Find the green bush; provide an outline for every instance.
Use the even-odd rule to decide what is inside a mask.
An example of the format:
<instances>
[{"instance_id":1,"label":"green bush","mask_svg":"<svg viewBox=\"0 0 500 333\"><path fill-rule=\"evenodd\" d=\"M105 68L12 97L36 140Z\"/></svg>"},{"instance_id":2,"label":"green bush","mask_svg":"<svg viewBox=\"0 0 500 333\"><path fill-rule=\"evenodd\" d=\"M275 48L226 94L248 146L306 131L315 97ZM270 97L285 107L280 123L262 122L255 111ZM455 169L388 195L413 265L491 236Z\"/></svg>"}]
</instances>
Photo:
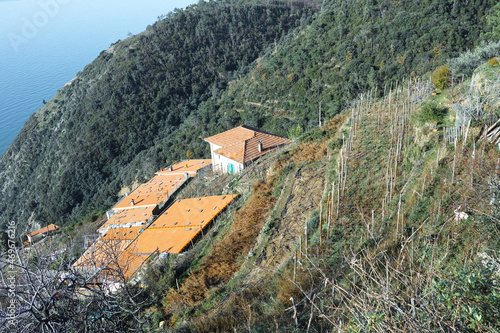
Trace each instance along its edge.
<instances>
[{"instance_id":1,"label":"green bush","mask_svg":"<svg viewBox=\"0 0 500 333\"><path fill-rule=\"evenodd\" d=\"M422 123L427 123L432 122L441 123L446 115L447 111L445 108L441 108L437 103L433 102L429 102L427 103L423 103L419 112L415 115L415 119Z\"/></svg>"},{"instance_id":2,"label":"green bush","mask_svg":"<svg viewBox=\"0 0 500 333\"><path fill-rule=\"evenodd\" d=\"M456 78L463 76L471 76L474 70L487 60L500 54L500 41L496 41L486 44L482 44L474 49L473 51L467 51L461 54L456 58L450 59L449 64L453 73Z\"/></svg>"},{"instance_id":3,"label":"green bush","mask_svg":"<svg viewBox=\"0 0 500 333\"><path fill-rule=\"evenodd\" d=\"M446 65L442 65L444 66L439 66L432 74L431 78L433 83L435 87L439 89L443 89L447 87L449 84L451 72L448 66Z\"/></svg>"},{"instance_id":4,"label":"green bush","mask_svg":"<svg viewBox=\"0 0 500 333\"><path fill-rule=\"evenodd\" d=\"M404 155L404 157L403 166L406 172L410 172L414 166L420 165L422 162L422 160L424 148L417 145L411 145L406 151Z\"/></svg>"},{"instance_id":5,"label":"green bush","mask_svg":"<svg viewBox=\"0 0 500 333\"><path fill-rule=\"evenodd\" d=\"M433 291L437 297L435 300L444 306L441 310L448 319L461 326L460 331L495 331L500 329L500 293L498 283L498 276L496 276L494 271L488 268L476 267L468 267L453 273L438 281L434 281L433 286Z\"/></svg>"}]
</instances>

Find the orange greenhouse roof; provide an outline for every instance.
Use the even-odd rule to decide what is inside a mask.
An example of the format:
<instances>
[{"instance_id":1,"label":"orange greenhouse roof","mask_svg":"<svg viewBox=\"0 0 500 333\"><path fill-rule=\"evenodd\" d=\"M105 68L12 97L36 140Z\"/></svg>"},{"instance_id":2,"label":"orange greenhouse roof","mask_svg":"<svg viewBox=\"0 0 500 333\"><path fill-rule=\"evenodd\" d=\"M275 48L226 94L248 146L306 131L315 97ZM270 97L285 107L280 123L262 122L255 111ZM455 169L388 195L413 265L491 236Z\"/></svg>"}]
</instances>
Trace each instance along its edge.
<instances>
[{"instance_id":1,"label":"orange greenhouse roof","mask_svg":"<svg viewBox=\"0 0 500 333\"><path fill-rule=\"evenodd\" d=\"M240 126L205 139L208 142L222 147L214 151L217 153L240 163L247 163L279 147L288 143L288 139L244 125ZM262 143L262 151L259 152L258 145L260 140Z\"/></svg>"},{"instance_id":2,"label":"orange greenhouse roof","mask_svg":"<svg viewBox=\"0 0 500 333\"><path fill-rule=\"evenodd\" d=\"M145 225L148 220L153 216L153 212L156 207L148 206L138 207L131 209L124 209L116 211L114 215L109 218L98 230L103 230L109 227L113 226L118 227L121 225L133 223L142 223Z\"/></svg>"},{"instance_id":3,"label":"orange greenhouse roof","mask_svg":"<svg viewBox=\"0 0 500 333\"><path fill-rule=\"evenodd\" d=\"M146 229L136 241L138 243L137 254L141 254L143 255L150 254L158 250L159 253L165 252L178 254L182 252L201 231L199 227L194 228L183 228L161 229Z\"/></svg>"},{"instance_id":4,"label":"orange greenhouse roof","mask_svg":"<svg viewBox=\"0 0 500 333\"><path fill-rule=\"evenodd\" d=\"M105 276L107 279L112 278L114 279L123 277L127 280L142 266L150 255L143 256L133 253L135 248L133 240L140 234L142 227L131 227L129 228L122 228L109 230L105 235L97 240L72 266L74 268L100 268L105 270L101 274L101 278Z\"/></svg>"},{"instance_id":5,"label":"orange greenhouse roof","mask_svg":"<svg viewBox=\"0 0 500 333\"><path fill-rule=\"evenodd\" d=\"M200 170L211 165L212 162L211 159L198 159L194 160L188 160L180 162L171 166L173 171L169 171L169 168L163 169L155 174L159 175L164 175L183 174L188 173L190 176L194 176Z\"/></svg>"},{"instance_id":6,"label":"orange greenhouse roof","mask_svg":"<svg viewBox=\"0 0 500 333\"><path fill-rule=\"evenodd\" d=\"M148 229L155 228L175 228L193 226L203 226L214 218L222 210L228 206L237 195L219 195L221 196L216 196L196 198L177 200L163 213L162 213Z\"/></svg>"},{"instance_id":7,"label":"orange greenhouse roof","mask_svg":"<svg viewBox=\"0 0 500 333\"><path fill-rule=\"evenodd\" d=\"M155 206L167 200L171 194L173 194L184 183L186 179L180 175L157 175L148 182L141 185L129 195L115 205L114 209L128 209L146 206Z\"/></svg>"},{"instance_id":8,"label":"orange greenhouse roof","mask_svg":"<svg viewBox=\"0 0 500 333\"><path fill-rule=\"evenodd\" d=\"M153 252L158 249L159 252L179 253L183 251L198 234L209 225L214 218L232 202L238 195L236 194L178 200L176 201L145 230L141 234L133 243L137 243L136 247L139 254L148 254Z\"/></svg>"},{"instance_id":9,"label":"orange greenhouse roof","mask_svg":"<svg viewBox=\"0 0 500 333\"><path fill-rule=\"evenodd\" d=\"M114 240L106 240L98 239L95 243L90 246L85 252L71 267L106 267L111 262L116 259L125 248L129 245L131 241L126 239Z\"/></svg>"},{"instance_id":10,"label":"orange greenhouse roof","mask_svg":"<svg viewBox=\"0 0 500 333\"><path fill-rule=\"evenodd\" d=\"M71 267L103 268L108 276L112 278L122 274L128 281L145 262L150 255L157 251L159 252L180 253L187 248L198 235L212 222L214 218L230 204L239 194L177 200L145 230L143 226L138 226L110 229L101 237L74 263ZM125 214L129 215L134 211L143 211L136 209L130 209L130 211L120 211L115 214Z\"/></svg>"},{"instance_id":11,"label":"orange greenhouse roof","mask_svg":"<svg viewBox=\"0 0 500 333\"><path fill-rule=\"evenodd\" d=\"M117 228L108 230L108 231L99 239L103 241L114 240L132 240L136 238L140 233L141 229L145 228L141 226L135 226L137 227L133 227Z\"/></svg>"},{"instance_id":12,"label":"orange greenhouse roof","mask_svg":"<svg viewBox=\"0 0 500 333\"><path fill-rule=\"evenodd\" d=\"M116 261L112 262L107 268L108 271L114 272L114 275L123 274L124 280L129 280L137 270L143 266L150 255L138 255L134 253L134 248L133 243L123 251L119 256Z\"/></svg>"}]
</instances>

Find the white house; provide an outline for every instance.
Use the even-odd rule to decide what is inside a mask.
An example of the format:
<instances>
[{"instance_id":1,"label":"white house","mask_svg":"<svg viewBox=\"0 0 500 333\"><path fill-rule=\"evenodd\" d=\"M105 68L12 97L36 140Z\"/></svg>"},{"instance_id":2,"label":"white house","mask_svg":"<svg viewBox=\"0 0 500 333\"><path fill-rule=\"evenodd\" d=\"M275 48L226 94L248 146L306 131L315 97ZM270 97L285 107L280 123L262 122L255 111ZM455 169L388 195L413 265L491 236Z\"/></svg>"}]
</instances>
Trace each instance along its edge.
<instances>
[{"instance_id":1,"label":"white house","mask_svg":"<svg viewBox=\"0 0 500 333\"><path fill-rule=\"evenodd\" d=\"M288 139L243 125L227 131L204 139L204 140L210 144L211 151L212 165L214 171L219 171L223 173L236 173L241 171L251 162L259 157L268 153L275 149L288 144Z\"/></svg>"}]
</instances>

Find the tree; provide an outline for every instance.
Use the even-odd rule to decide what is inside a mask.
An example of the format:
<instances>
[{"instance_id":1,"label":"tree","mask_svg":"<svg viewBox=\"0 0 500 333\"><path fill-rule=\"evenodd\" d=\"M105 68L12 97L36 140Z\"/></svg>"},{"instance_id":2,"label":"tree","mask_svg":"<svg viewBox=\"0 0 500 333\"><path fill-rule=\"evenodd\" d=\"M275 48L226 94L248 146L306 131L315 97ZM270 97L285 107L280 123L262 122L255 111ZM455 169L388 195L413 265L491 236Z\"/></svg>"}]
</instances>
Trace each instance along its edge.
<instances>
[{"instance_id":1,"label":"tree","mask_svg":"<svg viewBox=\"0 0 500 333\"><path fill-rule=\"evenodd\" d=\"M432 74L431 78L433 83L435 87L439 89L443 89L447 87L449 85L450 75L451 73L448 66L446 65L442 65L444 66L439 66Z\"/></svg>"},{"instance_id":2,"label":"tree","mask_svg":"<svg viewBox=\"0 0 500 333\"><path fill-rule=\"evenodd\" d=\"M487 17L487 23L490 28L491 28L491 32L486 33L485 36L486 37L491 39L496 40L500 39L500 2L491 9L491 13L492 14Z\"/></svg>"},{"instance_id":3,"label":"tree","mask_svg":"<svg viewBox=\"0 0 500 333\"><path fill-rule=\"evenodd\" d=\"M2 295L2 308L7 309L6 304L14 304L14 309L10 315L0 322L0 330L6 329L10 332L103 332L126 332L143 331L147 324L146 320L141 317L141 311L148 305L145 292L137 284L127 283L127 265L123 265L123 252L118 244L109 242L101 244L106 250L105 255L93 258L95 262L86 269L71 268L71 258L65 254L71 253L72 244L62 245L49 238L29 248L17 248L10 253L5 252L0 257L0 291ZM115 290L116 284L121 287Z\"/></svg>"}]
</instances>

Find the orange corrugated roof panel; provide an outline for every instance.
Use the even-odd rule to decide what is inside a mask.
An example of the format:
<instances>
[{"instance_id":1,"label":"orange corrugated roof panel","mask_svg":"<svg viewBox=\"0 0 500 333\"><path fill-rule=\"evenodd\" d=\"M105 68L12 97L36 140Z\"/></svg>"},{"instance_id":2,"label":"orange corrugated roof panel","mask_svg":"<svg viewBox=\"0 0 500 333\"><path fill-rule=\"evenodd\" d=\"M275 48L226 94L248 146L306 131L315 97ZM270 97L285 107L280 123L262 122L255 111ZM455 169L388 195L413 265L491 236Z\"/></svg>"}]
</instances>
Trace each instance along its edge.
<instances>
[{"instance_id":1,"label":"orange corrugated roof panel","mask_svg":"<svg viewBox=\"0 0 500 333\"><path fill-rule=\"evenodd\" d=\"M134 248L133 243L128 247L118 256L117 260L110 263L106 269L110 272L117 277L124 276L125 280L129 280L136 271L144 265L146 261L149 257L149 255L138 255L133 252L135 252Z\"/></svg>"},{"instance_id":2,"label":"orange corrugated roof panel","mask_svg":"<svg viewBox=\"0 0 500 333\"><path fill-rule=\"evenodd\" d=\"M228 206L237 195L222 195L218 196L177 200L145 230L144 230L134 242L138 253L143 254L148 254L158 250L160 252L179 253L183 251L199 233L209 225L218 214Z\"/></svg>"},{"instance_id":3,"label":"orange corrugated roof panel","mask_svg":"<svg viewBox=\"0 0 500 333\"><path fill-rule=\"evenodd\" d=\"M131 240L135 239L140 233L142 231L140 230L146 228L141 226L140 226L137 226L133 227L117 228L109 229L102 237L98 238L103 241L114 240Z\"/></svg>"},{"instance_id":4,"label":"orange corrugated roof panel","mask_svg":"<svg viewBox=\"0 0 500 333\"><path fill-rule=\"evenodd\" d=\"M246 163L266 154L275 149L288 143L288 139L244 125L238 127L222 133L206 138L205 141L222 147L214 151L217 153L240 163ZM258 147L259 140L262 142L262 151L259 152Z\"/></svg>"},{"instance_id":5,"label":"orange corrugated roof panel","mask_svg":"<svg viewBox=\"0 0 500 333\"><path fill-rule=\"evenodd\" d=\"M135 254L135 248L133 240L140 234L142 227L131 227L127 228L111 229L103 236L96 241L72 266L74 268L101 268L105 270L101 273L103 277L117 279L123 277L127 280L142 266L150 255L143 256Z\"/></svg>"},{"instance_id":6,"label":"orange corrugated roof panel","mask_svg":"<svg viewBox=\"0 0 500 333\"><path fill-rule=\"evenodd\" d=\"M121 225L133 223L142 223L146 224L153 214L155 207L149 206L143 207L138 207L131 209L124 209L116 211L114 215L109 218L98 230L103 230L107 228L112 226L117 227Z\"/></svg>"},{"instance_id":7,"label":"orange corrugated roof panel","mask_svg":"<svg viewBox=\"0 0 500 333\"><path fill-rule=\"evenodd\" d=\"M201 231L199 227L194 228L183 228L161 229L146 229L136 241L138 243L137 254L150 254L158 250L160 253L165 252L178 254L182 252Z\"/></svg>"},{"instance_id":8,"label":"orange corrugated roof panel","mask_svg":"<svg viewBox=\"0 0 500 333\"><path fill-rule=\"evenodd\" d=\"M85 252L71 267L106 267L111 262L116 259L125 248L130 244L131 240L105 240L99 239L91 245Z\"/></svg>"},{"instance_id":9,"label":"orange corrugated roof panel","mask_svg":"<svg viewBox=\"0 0 500 333\"><path fill-rule=\"evenodd\" d=\"M169 168L163 169L155 174L159 175L164 175L181 174L188 173L191 177L196 175L197 172L202 169L211 165L212 161L209 159L198 159L194 160L186 160L178 163L171 166L173 171L169 171Z\"/></svg>"},{"instance_id":10,"label":"orange corrugated roof panel","mask_svg":"<svg viewBox=\"0 0 500 333\"><path fill-rule=\"evenodd\" d=\"M114 209L127 209L146 206L155 206L167 200L171 194L172 194L185 183L186 178L181 175L157 175L148 182L141 185L129 195L115 205Z\"/></svg>"}]
</instances>

